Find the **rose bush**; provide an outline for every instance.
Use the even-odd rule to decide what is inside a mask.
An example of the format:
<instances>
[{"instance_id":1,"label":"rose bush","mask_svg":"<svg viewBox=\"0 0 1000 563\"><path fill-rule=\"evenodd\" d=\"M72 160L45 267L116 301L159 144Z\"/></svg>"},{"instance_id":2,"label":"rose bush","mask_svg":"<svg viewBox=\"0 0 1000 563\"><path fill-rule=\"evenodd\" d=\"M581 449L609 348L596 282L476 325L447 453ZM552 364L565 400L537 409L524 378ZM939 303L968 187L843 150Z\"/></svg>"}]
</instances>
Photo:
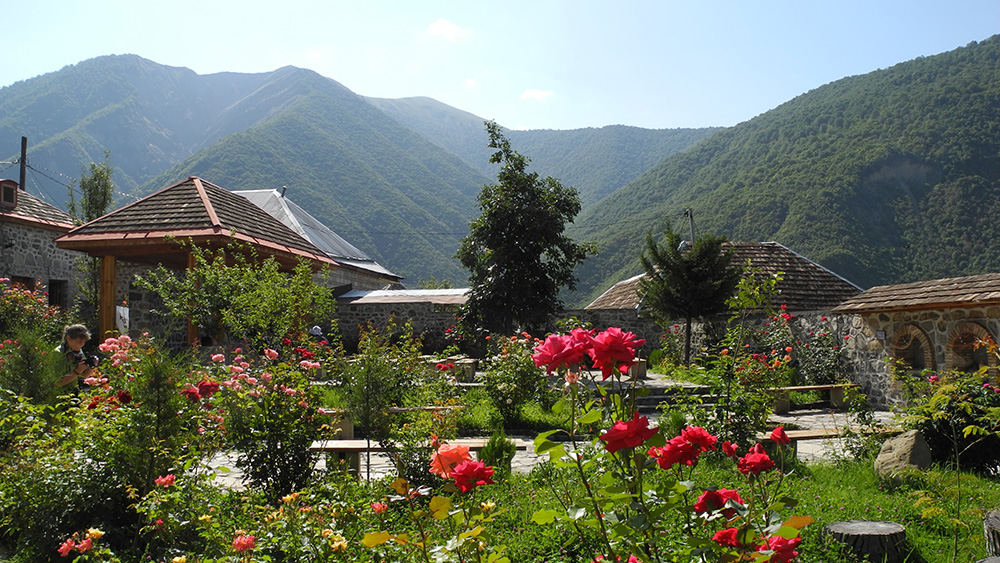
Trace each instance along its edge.
<instances>
[{"instance_id":1,"label":"rose bush","mask_svg":"<svg viewBox=\"0 0 1000 563\"><path fill-rule=\"evenodd\" d=\"M722 441L702 427L685 426L676 436L667 437L629 406L632 389L620 382L620 375L628 369L640 340L619 330L595 334L581 348L603 374L616 376L610 392L594 381L600 403L582 393L579 377L566 377L566 409L570 414L569 445L549 439L556 431L541 434L535 441L536 454L547 454L555 467L572 470L582 486L578 489L553 485L566 509L562 512L544 508L533 516L535 523L563 525L594 553L594 560L701 561L710 556L722 560L791 561L796 555L800 529L812 521L809 517L782 518L781 512L795 503L782 495L783 472L758 443L735 461L735 468L743 477L746 491L696 486L693 473L702 455L720 448L726 457L737 458L738 446ZM580 343L588 340L579 334L549 335L533 356L538 365L565 373L578 373L583 359ZM578 430L594 424L607 428L586 446L578 445ZM670 513L680 512L685 537L678 543L662 533L676 524ZM779 451L788 442L782 428L773 433ZM651 478L657 467L668 472L668 478Z\"/></svg>"}]
</instances>

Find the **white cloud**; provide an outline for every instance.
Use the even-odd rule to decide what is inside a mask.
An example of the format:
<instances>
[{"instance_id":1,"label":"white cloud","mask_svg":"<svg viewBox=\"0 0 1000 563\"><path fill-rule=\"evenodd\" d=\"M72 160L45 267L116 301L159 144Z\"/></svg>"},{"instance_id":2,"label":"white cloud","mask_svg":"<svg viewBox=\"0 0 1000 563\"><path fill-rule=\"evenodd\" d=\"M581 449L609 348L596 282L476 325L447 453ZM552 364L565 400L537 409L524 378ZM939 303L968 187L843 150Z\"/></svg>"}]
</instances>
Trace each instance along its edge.
<instances>
[{"instance_id":1,"label":"white cloud","mask_svg":"<svg viewBox=\"0 0 1000 563\"><path fill-rule=\"evenodd\" d=\"M441 38L450 42L456 43L473 35L473 31L468 28L463 28L443 18L440 18L428 26L425 32L426 36Z\"/></svg>"},{"instance_id":2,"label":"white cloud","mask_svg":"<svg viewBox=\"0 0 1000 563\"><path fill-rule=\"evenodd\" d=\"M479 81L473 78L466 78L463 83L464 88L470 90L477 90L480 88L481 84Z\"/></svg>"},{"instance_id":3,"label":"white cloud","mask_svg":"<svg viewBox=\"0 0 1000 563\"><path fill-rule=\"evenodd\" d=\"M540 102L545 102L549 97L553 95L553 91L531 89L527 89L521 94L520 98L523 100L532 100Z\"/></svg>"}]
</instances>

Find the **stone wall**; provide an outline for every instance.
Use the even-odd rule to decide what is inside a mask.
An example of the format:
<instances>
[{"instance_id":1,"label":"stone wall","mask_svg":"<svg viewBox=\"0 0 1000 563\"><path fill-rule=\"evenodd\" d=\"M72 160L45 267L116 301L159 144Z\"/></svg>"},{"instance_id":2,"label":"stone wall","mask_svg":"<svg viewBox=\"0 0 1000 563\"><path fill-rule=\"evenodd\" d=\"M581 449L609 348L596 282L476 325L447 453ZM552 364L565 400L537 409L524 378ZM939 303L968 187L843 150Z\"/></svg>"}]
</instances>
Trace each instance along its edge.
<instances>
[{"instance_id":1,"label":"stone wall","mask_svg":"<svg viewBox=\"0 0 1000 563\"><path fill-rule=\"evenodd\" d=\"M78 277L77 260L85 256L83 253L57 248L53 240L61 235L61 231L30 227L23 225L3 221L0 225L0 277L29 279L41 282L56 299L53 304L66 308L70 307L74 302L78 293ZM56 295L54 290L58 287L62 295Z\"/></svg>"},{"instance_id":2,"label":"stone wall","mask_svg":"<svg viewBox=\"0 0 1000 563\"><path fill-rule=\"evenodd\" d=\"M851 379L860 384L876 404L889 406L902 403L904 399L900 392L900 386L892 381L893 354L902 355L901 345L911 341L910 336L926 337L928 365L919 366L935 370L965 369L954 349L959 336L971 328L980 336L991 336L995 341L1000 332L1000 306L893 312L838 317L840 331L848 337L845 342L845 351L851 371ZM980 361L995 365L995 359L985 355Z\"/></svg>"},{"instance_id":3,"label":"stone wall","mask_svg":"<svg viewBox=\"0 0 1000 563\"><path fill-rule=\"evenodd\" d=\"M383 330L393 318L399 325L410 320L415 334L423 334L423 344L426 351L437 352L447 347L449 343L445 339L445 331L454 326L459 309L457 305L444 305L425 302L352 304L350 302L339 302L337 306L336 319L341 337L346 349L352 351L356 349L362 327L369 326Z\"/></svg>"}]
</instances>

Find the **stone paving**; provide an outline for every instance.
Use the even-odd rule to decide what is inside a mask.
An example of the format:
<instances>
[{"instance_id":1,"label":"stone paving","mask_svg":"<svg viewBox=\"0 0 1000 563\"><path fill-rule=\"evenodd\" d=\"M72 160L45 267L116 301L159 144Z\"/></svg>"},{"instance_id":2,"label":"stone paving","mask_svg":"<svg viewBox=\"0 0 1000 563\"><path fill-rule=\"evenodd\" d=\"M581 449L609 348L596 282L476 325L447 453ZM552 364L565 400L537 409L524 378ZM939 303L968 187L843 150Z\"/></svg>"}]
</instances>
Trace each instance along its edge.
<instances>
[{"instance_id":1,"label":"stone paving","mask_svg":"<svg viewBox=\"0 0 1000 563\"><path fill-rule=\"evenodd\" d=\"M786 415L772 415L770 420L773 425L782 425L798 429L843 428L852 426L850 416L848 412L825 409L808 409L806 410L794 410ZM797 445L797 455L800 460L811 462L833 459L844 448L843 439L800 440ZM534 436L510 436L511 440L526 449L517 451L512 462L512 469L517 472L526 473L548 456L535 456L533 444ZM228 473L218 473L217 479L228 486L240 488L242 475L236 467L234 457L220 456L212 461L212 466L224 466L231 469ZM371 454L371 477L375 479L391 474L394 468L385 454ZM656 373L649 373L642 383L650 387L663 387L677 384ZM875 417L881 422L892 425L893 413L878 410ZM361 475L368 475L367 455L361 457ZM325 463L322 459L317 465L317 469L325 469Z\"/></svg>"}]
</instances>

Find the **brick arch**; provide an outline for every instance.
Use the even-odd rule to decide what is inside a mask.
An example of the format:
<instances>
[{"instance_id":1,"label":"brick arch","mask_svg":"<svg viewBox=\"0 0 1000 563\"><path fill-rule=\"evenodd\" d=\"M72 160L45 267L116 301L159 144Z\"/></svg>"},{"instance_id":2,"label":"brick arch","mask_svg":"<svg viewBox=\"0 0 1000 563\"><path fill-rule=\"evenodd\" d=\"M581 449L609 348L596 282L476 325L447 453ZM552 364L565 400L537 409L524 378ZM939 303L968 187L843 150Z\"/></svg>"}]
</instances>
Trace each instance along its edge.
<instances>
[{"instance_id":1,"label":"brick arch","mask_svg":"<svg viewBox=\"0 0 1000 563\"><path fill-rule=\"evenodd\" d=\"M964 371L975 371L985 364L995 369L998 363L996 355L987 353L985 346L975 349L975 343L980 340L993 340L992 336L986 328L976 322L966 321L956 326L949 335L946 347L946 368Z\"/></svg>"},{"instance_id":2,"label":"brick arch","mask_svg":"<svg viewBox=\"0 0 1000 563\"><path fill-rule=\"evenodd\" d=\"M909 368L917 370L930 369L935 369L934 351L929 338L923 330L912 324L904 324L895 331L890 342L890 353L892 357L906 364Z\"/></svg>"}]
</instances>

